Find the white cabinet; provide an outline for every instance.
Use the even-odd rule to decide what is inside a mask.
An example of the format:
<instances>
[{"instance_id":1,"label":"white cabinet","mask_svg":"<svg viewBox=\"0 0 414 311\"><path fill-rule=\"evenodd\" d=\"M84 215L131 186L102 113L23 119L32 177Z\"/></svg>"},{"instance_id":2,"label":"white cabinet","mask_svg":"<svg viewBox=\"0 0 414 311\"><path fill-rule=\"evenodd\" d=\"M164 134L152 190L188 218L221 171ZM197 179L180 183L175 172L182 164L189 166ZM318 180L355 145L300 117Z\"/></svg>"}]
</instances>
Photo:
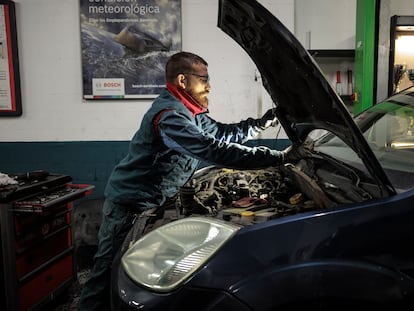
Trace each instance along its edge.
<instances>
[{"instance_id":1,"label":"white cabinet","mask_svg":"<svg viewBox=\"0 0 414 311\"><path fill-rule=\"evenodd\" d=\"M313 50L328 50L355 49L356 20L356 0L295 0L295 35L306 49Z\"/></svg>"}]
</instances>

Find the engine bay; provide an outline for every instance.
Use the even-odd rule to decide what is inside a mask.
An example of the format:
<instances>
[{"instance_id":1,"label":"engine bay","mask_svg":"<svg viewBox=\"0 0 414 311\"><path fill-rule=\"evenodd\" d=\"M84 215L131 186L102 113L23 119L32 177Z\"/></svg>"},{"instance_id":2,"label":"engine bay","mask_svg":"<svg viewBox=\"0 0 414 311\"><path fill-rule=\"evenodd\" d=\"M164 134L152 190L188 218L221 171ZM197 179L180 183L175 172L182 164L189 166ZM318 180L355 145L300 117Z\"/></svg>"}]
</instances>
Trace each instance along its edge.
<instances>
[{"instance_id":1,"label":"engine bay","mask_svg":"<svg viewBox=\"0 0 414 311\"><path fill-rule=\"evenodd\" d=\"M181 188L176 204L182 215L207 215L212 216L243 225L257 223L284 216L313 210L331 208L339 205L365 201L380 196L376 185L364 179L360 171L335 167L335 165L325 160L312 158L313 159L304 159L295 165L288 163L281 166L254 170L242 170L212 167L206 167L196 172L191 181Z\"/></svg>"}]
</instances>

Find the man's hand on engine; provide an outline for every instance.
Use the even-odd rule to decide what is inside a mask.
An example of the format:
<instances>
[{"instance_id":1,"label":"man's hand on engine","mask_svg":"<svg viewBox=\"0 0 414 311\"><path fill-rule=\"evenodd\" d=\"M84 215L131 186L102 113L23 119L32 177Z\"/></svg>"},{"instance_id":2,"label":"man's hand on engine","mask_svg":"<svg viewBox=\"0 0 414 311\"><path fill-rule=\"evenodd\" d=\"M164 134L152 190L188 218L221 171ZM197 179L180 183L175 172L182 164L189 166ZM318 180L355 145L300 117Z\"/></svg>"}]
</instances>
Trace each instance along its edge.
<instances>
[{"instance_id":1,"label":"man's hand on engine","mask_svg":"<svg viewBox=\"0 0 414 311\"><path fill-rule=\"evenodd\" d=\"M313 156L311 152L313 148L313 144L307 143L306 142L300 145L292 145L288 147L282 151L283 155L283 163L290 162L296 162L303 158L309 157Z\"/></svg>"},{"instance_id":2,"label":"man's hand on engine","mask_svg":"<svg viewBox=\"0 0 414 311\"><path fill-rule=\"evenodd\" d=\"M275 108L270 108L258 121L259 124L258 124L260 128L265 129L271 126L277 126L279 123L276 117L275 110Z\"/></svg>"}]
</instances>

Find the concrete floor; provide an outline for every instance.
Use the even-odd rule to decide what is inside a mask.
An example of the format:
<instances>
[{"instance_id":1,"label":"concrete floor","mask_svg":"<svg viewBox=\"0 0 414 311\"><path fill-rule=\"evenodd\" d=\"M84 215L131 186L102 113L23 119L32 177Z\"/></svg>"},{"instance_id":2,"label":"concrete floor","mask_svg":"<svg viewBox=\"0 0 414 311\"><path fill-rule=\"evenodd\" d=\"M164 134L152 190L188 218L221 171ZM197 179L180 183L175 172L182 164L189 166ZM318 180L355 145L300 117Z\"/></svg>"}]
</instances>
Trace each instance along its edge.
<instances>
[{"instance_id":1,"label":"concrete floor","mask_svg":"<svg viewBox=\"0 0 414 311\"><path fill-rule=\"evenodd\" d=\"M77 311L77 304L79 300L80 294L84 284L88 280L90 272L90 268L78 271L77 276L77 280L68 291L49 305L44 308L44 310L57 311Z\"/></svg>"}]
</instances>

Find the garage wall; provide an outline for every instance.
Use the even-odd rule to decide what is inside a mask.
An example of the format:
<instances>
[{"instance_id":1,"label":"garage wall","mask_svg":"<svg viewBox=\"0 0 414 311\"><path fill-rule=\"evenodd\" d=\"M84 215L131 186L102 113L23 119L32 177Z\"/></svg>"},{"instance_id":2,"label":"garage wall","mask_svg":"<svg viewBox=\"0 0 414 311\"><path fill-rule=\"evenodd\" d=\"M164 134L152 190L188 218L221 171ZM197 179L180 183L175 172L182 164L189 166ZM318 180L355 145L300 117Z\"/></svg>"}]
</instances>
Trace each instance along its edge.
<instances>
[{"instance_id":1,"label":"garage wall","mask_svg":"<svg viewBox=\"0 0 414 311\"><path fill-rule=\"evenodd\" d=\"M82 99L80 30L79 19L79 0L16 0L18 41L20 63L23 113L19 118L0 118L0 141L94 141L129 140L140 122L141 117L152 102L148 100L87 101ZM271 107L271 101L264 99L263 108L258 102L262 90L253 64L241 48L217 27L218 0L182 0L182 33L183 49L200 54L208 61L212 87L210 111L212 117L224 122L238 121L243 118L260 115L263 110ZM293 0L261 0L292 29L293 25Z\"/></svg>"},{"instance_id":2,"label":"garage wall","mask_svg":"<svg viewBox=\"0 0 414 311\"><path fill-rule=\"evenodd\" d=\"M140 124L141 118L151 103L147 100L87 101L82 99L82 79L79 13L79 0L16 0L17 28L23 113L20 117L0 117L0 173L15 173L41 169L51 172L71 175L75 183L89 183L97 186L92 197L102 197L103 188L112 168L126 152L128 141ZM212 87L210 98L210 106L211 116L223 122L231 122L252 116L259 116L272 105L262 87L254 65L240 47L217 27L218 0L182 0L182 38L183 49L200 54L208 61ZM293 26L293 0L260 0L264 5L277 16L292 30ZM262 136L261 144L269 144L266 139L275 137L276 131L272 129ZM278 144L286 145L286 135L282 132Z\"/></svg>"},{"instance_id":3,"label":"garage wall","mask_svg":"<svg viewBox=\"0 0 414 311\"><path fill-rule=\"evenodd\" d=\"M94 193L86 199L102 198L105 186L112 169L125 155L128 149L128 141L78 141L76 142L20 142L0 143L1 161L1 168L0 172L7 173L22 173L37 170L45 170L52 173L65 174L71 176L74 183L87 184L95 185ZM276 149L283 149L288 146L289 140L277 140L263 139L259 141L251 141L247 145L254 146L260 144ZM205 163L201 163L201 167L205 166Z\"/></svg>"}]
</instances>

